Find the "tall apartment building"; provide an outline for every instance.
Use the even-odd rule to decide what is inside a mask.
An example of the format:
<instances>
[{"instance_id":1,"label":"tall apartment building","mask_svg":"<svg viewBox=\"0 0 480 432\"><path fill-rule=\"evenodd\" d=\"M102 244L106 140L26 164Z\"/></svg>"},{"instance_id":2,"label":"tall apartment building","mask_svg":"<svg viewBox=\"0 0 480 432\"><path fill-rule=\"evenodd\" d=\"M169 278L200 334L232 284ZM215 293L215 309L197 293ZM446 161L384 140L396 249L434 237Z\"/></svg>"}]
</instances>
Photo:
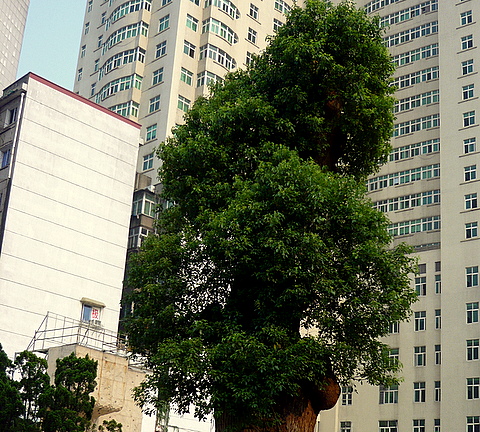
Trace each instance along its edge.
<instances>
[{"instance_id":1,"label":"tall apartment building","mask_svg":"<svg viewBox=\"0 0 480 432\"><path fill-rule=\"evenodd\" d=\"M392 326L391 333L385 340L391 348L389 354L392 360L402 362L404 380L398 387L346 386L336 407L320 416L319 431L364 432L421 432L460 431L475 432L480 430L480 371L479 354L480 328L479 317L480 291L478 271L480 263L479 209L478 205L480 156L477 140L480 116L478 69L480 65L480 55L477 46L480 41L480 2L473 0L357 0L358 5L365 8L369 14L377 14L387 28L385 39L397 67L395 75L397 103L395 107L396 119L390 161L368 181L369 194L376 207L387 214L392 223L390 229L396 242L406 242L414 247L419 260L419 272L412 281L418 296L410 321Z\"/></svg>"},{"instance_id":2,"label":"tall apartment building","mask_svg":"<svg viewBox=\"0 0 480 432\"><path fill-rule=\"evenodd\" d=\"M19 61L22 42L30 0L0 0L0 91L5 87L15 81Z\"/></svg>"},{"instance_id":3,"label":"tall apartment building","mask_svg":"<svg viewBox=\"0 0 480 432\"><path fill-rule=\"evenodd\" d=\"M140 246L142 238L152 231L156 200L155 193L158 186L157 172L160 162L154 155L154 148L169 135L174 126L183 122L183 116L197 97L208 93L208 83L222 79L226 73L246 66L252 55L266 47L266 38L285 22L284 13L294 5L292 0L87 0L74 91L91 100L142 125L141 135L143 140L140 146L128 244L129 250L134 250ZM179 418L173 412L169 424L181 429L211 431L211 421L199 423L188 414Z\"/></svg>"},{"instance_id":4,"label":"tall apartment building","mask_svg":"<svg viewBox=\"0 0 480 432\"><path fill-rule=\"evenodd\" d=\"M208 92L208 84L212 81L221 80L225 73L246 66L252 53L256 53L266 46L266 37L285 21L284 13L293 5L293 0L254 0L248 1L220 0L87 0L85 18L74 91L112 110L138 122L142 125L143 144L139 150L136 190L133 201L132 221L129 239L129 248L139 247L142 238L151 232L154 213L155 195L159 162L154 155L154 148L168 136L175 125L183 122L183 116L197 97Z\"/></svg>"}]
</instances>

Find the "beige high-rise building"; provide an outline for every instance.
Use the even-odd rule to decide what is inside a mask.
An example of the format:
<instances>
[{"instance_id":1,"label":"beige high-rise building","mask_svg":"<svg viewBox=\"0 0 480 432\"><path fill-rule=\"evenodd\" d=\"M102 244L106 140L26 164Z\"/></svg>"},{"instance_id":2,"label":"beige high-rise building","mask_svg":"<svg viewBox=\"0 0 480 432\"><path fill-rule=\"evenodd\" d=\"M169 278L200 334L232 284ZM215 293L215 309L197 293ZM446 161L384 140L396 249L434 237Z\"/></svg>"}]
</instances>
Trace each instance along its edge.
<instances>
[{"instance_id":1,"label":"beige high-rise building","mask_svg":"<svg viewBox=\"0 0 480 432\"><path fill-rule=\"evenodd\" d=\"M14 82L16 77L23 37L30 0L0 0L0 90Z\"/></svg>"},{"instance_id":2,"label":"beige high-rise building","mask_svg":"<svg viewBox=\"0 0 480 432\"><path fill-rule=\"evenodd\" d=\"M138 172L147 177L155 184L158 163L153 154L153 148L170 134L172 127L182 122L184 114L198 96L208 92L208 82L220 80L228 72L243 67L247 64L252 53L257 53L266 46L266 37L285 21L284 13L293 5L293 0L263 0L241 1L219 0L88 0L78 62L77 75L74 91L112 110L141 123L144 144L139 151Z\"/></svg>"},{"instance_id":3,"label":"beige high-rise building","mask_svg":"<svg viewBox=\"0 0 480 432\"><path fill-rule=\"evenodd\" d=\"M356 0L370 14L378 14L386 27L385 41L397 66L395 78L398 87L393 151L387 164L368 181L369 194L376 207L387 214L392 221L391 230L396 242L406 242L414 247L419 260L419 272L411 281L419 296L410 321L393 326L386 341L390 346L391 359L402 363L404 381L397 387L377 387L365 385L346 386L337 407L320 415L319 432L401 432L480 431L480 370L479 355L480 327L479 318L480 290L478 272L480 262L479 211L478 196L480 192L480 155L478 142L480 114L478 69L480 64L480 56L477 46L480 41L480 2L476 0L372 0Z\"/></svg>"},{"instance_id":4,"label":"beige high-rise building","mask_svg":"<svg viewBox=\"0 0 480 432\"><path fill-rule=\"evenodd\" d=\"M74 91L107 108L141 124L143 142L139 149L136 185L133 202L128 248L133 250L139 247L143 238L152 231L155 208L155 190L158 185L157 172L160 161L154 156L154 148L168 136L175 125L183 122L183 116L197 97L208 92L208 83L222 79L226 73L246 66L251 56L266 47L267 37L286 21L284 13L293 6L293 0L147 0L87 0Z\"/></svg>"},{"instance_id":5,"label":"beige high-rise building","mask_svg":"<svg viewBox=\"0 0 480 432\"><path fill-rule=\"evenodd\" d=\"M212 81L222 80L226 73L246 66L252 55L266 47L267 37L286 21L284 13L294 5L292 0L87 0L74 91L107 108L141 124L143 141L140 146L128 244L130 251L139 247L143 238L153 230L153 218L155 214L155 192L158 185L157 172L160 161L154 156L154 149L170 134L173 127L183 122L183 116L198 96L208 93L208 84ZM210 421L199 423L189 415L177 417L173 412L168 425L181 429L210 431L212 426Z\"/></svg>"}]
</instances>

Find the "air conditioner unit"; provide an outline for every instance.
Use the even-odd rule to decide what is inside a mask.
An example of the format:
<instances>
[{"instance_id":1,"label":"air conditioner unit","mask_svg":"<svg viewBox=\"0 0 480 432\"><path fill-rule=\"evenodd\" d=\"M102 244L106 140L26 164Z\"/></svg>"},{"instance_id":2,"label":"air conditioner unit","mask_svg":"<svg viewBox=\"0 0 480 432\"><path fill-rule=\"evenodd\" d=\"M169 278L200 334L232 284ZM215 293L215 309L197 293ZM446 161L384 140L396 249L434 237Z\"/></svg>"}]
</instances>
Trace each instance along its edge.
<instances>
[{"instance_id":1,"label":"air conditioner unit","mask_svg":"<svg viewBox=\"0 0 480 432\"><path fill-rule=\"evenodd\" d=\"M95 319L93 319L89 321L90 325L94 326L101 327L102 323L101 325L101 320Z\"/></svg>"}]
</instances>

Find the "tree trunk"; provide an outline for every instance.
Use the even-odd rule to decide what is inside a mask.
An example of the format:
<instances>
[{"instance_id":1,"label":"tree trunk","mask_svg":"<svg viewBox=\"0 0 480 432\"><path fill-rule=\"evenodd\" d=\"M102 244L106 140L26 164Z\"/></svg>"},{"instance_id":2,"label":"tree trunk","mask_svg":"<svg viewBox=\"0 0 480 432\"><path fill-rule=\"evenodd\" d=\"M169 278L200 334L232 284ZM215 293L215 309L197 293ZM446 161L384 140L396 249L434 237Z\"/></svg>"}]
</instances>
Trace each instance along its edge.
<instances>
[{"instance_id":1,"label":"tree trunk","mask_svg":"<svg viewBox=\"0 0 480 432\"><path fill-rule=\"evenodd\" d=\"M279 416L281 420L279 424L272 426L271 422L265 421L265 426L252 426L240 428L237 425L243 421L241 414L235 415L231 415L223 414L215 417L215 432L313 432L315 427L318 415L320 411L332 408L336 403L340 394L340 387L334 377L329 377L324 380L325 384L320 390L309 383L304 383L296 396L292 397L286 397L279 401L276 406L276 412Z\"/></svg>"}]
</instances>

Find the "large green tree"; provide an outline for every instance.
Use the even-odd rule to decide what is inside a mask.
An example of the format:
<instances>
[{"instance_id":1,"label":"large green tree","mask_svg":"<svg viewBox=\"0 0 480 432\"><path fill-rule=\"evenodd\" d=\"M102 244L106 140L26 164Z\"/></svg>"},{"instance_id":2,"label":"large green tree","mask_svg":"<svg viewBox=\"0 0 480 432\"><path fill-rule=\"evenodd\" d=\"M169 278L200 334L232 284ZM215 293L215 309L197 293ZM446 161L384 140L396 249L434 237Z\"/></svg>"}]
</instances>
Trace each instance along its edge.
<instances>
[{"instance_id":1,"label":"large green tree","mask_svg":"<svg viewBox=\"0 0 480 432\"><path fill-rule=\"evenodd\" d=\"M405 246L392 247L386 217L374 210L364 195L364 180L387 157L392 126L391 60L383 44L379 24L346 2L338 6L319 0L309 0L304 9L294 8L264 53L255 59L248 69L229 75L223 83L213 87L209 98L200 98L170 139L160 147L162 196L171 205L159 215L159 235L148 238L133 264L129 280L135 312L128 320L127 329L132 350L145 357L152 373L136 393L141 404L172 402L183 412L193 404L199 417L213 411L217 430L313 430L319 410L333 406L339 395L338 381L362 379L374 384L394 382L397 365L389 364L386 348L377 338L387 334L389 323L406 318L415 295L409 288L409 273L413 267Z\"/></svg>"}]
</instances>

